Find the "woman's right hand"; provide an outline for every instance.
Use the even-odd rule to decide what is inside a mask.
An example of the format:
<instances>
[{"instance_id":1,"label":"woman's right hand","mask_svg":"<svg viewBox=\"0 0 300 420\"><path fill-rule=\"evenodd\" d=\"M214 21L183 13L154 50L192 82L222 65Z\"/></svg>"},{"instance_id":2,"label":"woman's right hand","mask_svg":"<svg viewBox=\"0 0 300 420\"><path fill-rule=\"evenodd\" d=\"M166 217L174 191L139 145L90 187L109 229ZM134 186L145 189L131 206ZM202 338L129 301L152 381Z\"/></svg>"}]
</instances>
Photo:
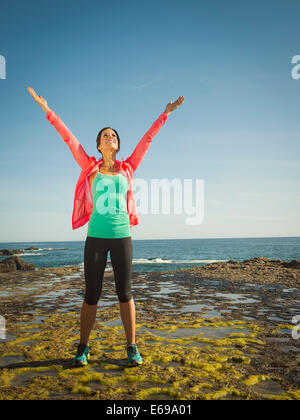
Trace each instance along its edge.
<instances>
[{"instance_id":1,"label":"woman's right hand","mask_svg":"<svg viewBox=\"0 0 300 420\"><path fill-rule=\"evenodd\" d=\"M47 102L42 96L38 96L35 92L31 87L28 87L28 90L31 95L36 102L40 105L42 109L46 112L50 111L50 109L47 104Z\"/></svg>"}]
</instances>

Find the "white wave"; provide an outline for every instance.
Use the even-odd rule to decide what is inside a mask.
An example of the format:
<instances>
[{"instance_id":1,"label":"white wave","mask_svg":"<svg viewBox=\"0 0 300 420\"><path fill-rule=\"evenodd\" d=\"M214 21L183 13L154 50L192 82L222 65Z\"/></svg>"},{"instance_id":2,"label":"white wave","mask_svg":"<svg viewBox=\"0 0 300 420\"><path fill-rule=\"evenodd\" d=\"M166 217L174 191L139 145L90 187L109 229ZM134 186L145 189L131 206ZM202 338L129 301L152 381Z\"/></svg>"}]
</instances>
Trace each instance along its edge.
<instances>
[{"instance_id":1,"label":"white wave","mask_svg":"<svg viewBox=\"0 0 300 420\"><path fill-rule=\"evenodd\" d=\"M175 261L171 260L164 260L160 258L154 258L150 260L151 259L144 258L140 258L142 259L133 259L133 263L142 264L146 264L161 263L159 264L166 263L172 263Z\"/></svg>"},{"instance_id":2,"label":"white wave","mask_svg":"<svg viewBox=\"0 0 300 420\"><path fill-rule=\"evenodd\" d=\"M26 252L27 251L34 252L38 251L51 250L55 248L38 248L36 249L22 249Z\"/></svg>"},{"instance_id":3,"label":"white wave","mask_svg":"<svg viewBox=\"0 0 300 420\"><path fill-rule=\"evenodd\" d=\"M69 248L39 248L37 249L43 251L48 250L66 250Z\"/></svg>"},{"instance_id":4,"label":"white wave","mask_svg":"<svg viewBox=\"0 0 300 420\"><path fill-rule=\"evenodd\" d=\"M26 251L36 252L37 251L57 250L66 250L69 248L36 248L38 249L33 249L29 250L28 248L27 250L23 249Z\"/></svg>"},{"instance_id":5,"label":"white wave","mask_svg":"<svg viewBox=\"0 0 300 420\"><path fill-rule=\"evenodd\" d=\"M133 264L158 264L156 263L162 264L166 263L173 264L180 264L199 263L208 263L221 262L225 262L229 260L207 260L203 259L195 260L170 260L168 259L164 260L160 258L156 258L150 259L140 258L142 259L133 259Z\"/></svg>"},{"instance_id":6,"label":"white wave","mask_svg":"<svg viewBox=\"0 0 300 420\"><path fill-rule=\"evenodd\" d=\"M176 263L208 263L221 262L225 262L229 260L177 260Z\"/></svg>"},{"instance_id":7,"label":"white wave","mask_svg":"<svg viewBox=\"0 0 300 420\"><path fill-rule=\"evenodd\" d=\"M38 248L36 249L29 249L31 250L27 249L22 249L25 251L29 251L34 252L38 251L42 251L46 248Z\"/></svg>"},{"instance_id":8,"label":"white wave","mask_svg":"<svg viewBox=\"0 0 300 420\"><path fill-rule=\"evenodd\" d=\"M15 254L11 255L14 256L22 256L20 257L27 256L31 256L44 255L41 253L29 253L25 252L27 253Z\"/></svg>"}]
</instances>

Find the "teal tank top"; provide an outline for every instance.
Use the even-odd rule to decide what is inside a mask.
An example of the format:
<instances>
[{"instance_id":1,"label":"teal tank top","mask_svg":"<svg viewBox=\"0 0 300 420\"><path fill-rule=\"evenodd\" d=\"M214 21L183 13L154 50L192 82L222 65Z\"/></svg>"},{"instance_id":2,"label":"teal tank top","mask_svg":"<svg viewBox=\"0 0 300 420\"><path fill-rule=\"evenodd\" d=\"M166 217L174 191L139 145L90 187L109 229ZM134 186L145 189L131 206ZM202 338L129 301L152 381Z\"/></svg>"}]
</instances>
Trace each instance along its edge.
<instances>
[{"instance_id":1,"label":"teal tank top","mask_svg":"<svg viewBox=\"0 0 300 420\"><path fill-rule=\"evenodd\" d=\"M93 210L90 217L88 228L87 236L98 238L118 238L131 236L129 220L129 215L127 211L127 194L129 186L127 178L123 174L113 175L109 175L103 174L98 171L91 185L91 189L93 200Z\"/></svg>"}]
</instances>

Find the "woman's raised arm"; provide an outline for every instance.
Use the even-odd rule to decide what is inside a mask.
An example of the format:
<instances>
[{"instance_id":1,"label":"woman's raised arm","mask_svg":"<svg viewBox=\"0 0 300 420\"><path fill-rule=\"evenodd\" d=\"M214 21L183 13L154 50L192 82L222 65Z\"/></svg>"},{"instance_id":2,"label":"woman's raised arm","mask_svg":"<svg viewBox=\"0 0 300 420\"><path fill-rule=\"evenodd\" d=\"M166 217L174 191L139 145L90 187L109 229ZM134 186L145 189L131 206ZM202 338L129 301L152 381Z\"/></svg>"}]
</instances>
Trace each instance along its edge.
<instances>
[{"instance_id":1,"label":"woman's raised arm","mask_svg":"<svg viewBox=\"0 0 300 420\"><path fill-rule=\"evenodd\" d=\"M155 136L166 121L170 113L180 106L184 101L184 96L180 96L174 103L171 101L166 105L165 110L157 119L152 125L151 127L144 135L137 145L132 153L125 161L131 165L133 172L135 172L140 164L143 160L152 142L153 137Z\"/></svg>"},{"instance_id":2,"label":"woman's raised arm","mask_svg":"<svg viewBox=\"0 0 300 420\"><path fill-rule=\"evenodd\" d=\"M42 96L38 96L32 88L28 87L29 92L33 98L41 107L46 113L46 116L50 123L54 126L70 149L75 159L79 166L83 169L93 160L93 157L89 157L84 150L78 140L66 126L55 112L49 108L46 100Z\"/></svg>"}]
</instances>

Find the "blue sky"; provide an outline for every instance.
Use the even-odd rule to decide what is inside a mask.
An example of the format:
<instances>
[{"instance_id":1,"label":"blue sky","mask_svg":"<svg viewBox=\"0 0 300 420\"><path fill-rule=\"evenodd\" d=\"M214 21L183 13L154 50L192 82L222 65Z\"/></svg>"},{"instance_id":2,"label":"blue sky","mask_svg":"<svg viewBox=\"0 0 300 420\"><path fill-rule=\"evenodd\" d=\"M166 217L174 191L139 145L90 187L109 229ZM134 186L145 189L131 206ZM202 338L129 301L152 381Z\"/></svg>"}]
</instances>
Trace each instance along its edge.
<instances>
[{"instance_id":1,"label":"blue sky","mask_svg":"<svg viewBox=\"0 0 300 420\"><path fill-rule=\"evenodd\" d=\"M0 242L33 241L86 240L87 225L73 231L71 223L75 186L81 170L66 145L27 91L27 86L33 87L74 133L88 154L100 158L96 148L96 137L101 128L110 125L118 131L121 139L119 158L129 156L137 143L164 109L168 102L184 95L185 103L172 113L154 140L135 177L146 179L204 179L204 222L196 226L189 226L184 223L186 215L140 215L141 223L131 229L133 239L292 236L300 236L300 204L299 193L300 81L292 78L292 57L300 54L299 33L300 4L296 0L252 1L140 1L22 1L8 0L1 2L0 51L6 62L6 79L0 79L1 186L0 207Z\"/></svg>"}]
</instances>

